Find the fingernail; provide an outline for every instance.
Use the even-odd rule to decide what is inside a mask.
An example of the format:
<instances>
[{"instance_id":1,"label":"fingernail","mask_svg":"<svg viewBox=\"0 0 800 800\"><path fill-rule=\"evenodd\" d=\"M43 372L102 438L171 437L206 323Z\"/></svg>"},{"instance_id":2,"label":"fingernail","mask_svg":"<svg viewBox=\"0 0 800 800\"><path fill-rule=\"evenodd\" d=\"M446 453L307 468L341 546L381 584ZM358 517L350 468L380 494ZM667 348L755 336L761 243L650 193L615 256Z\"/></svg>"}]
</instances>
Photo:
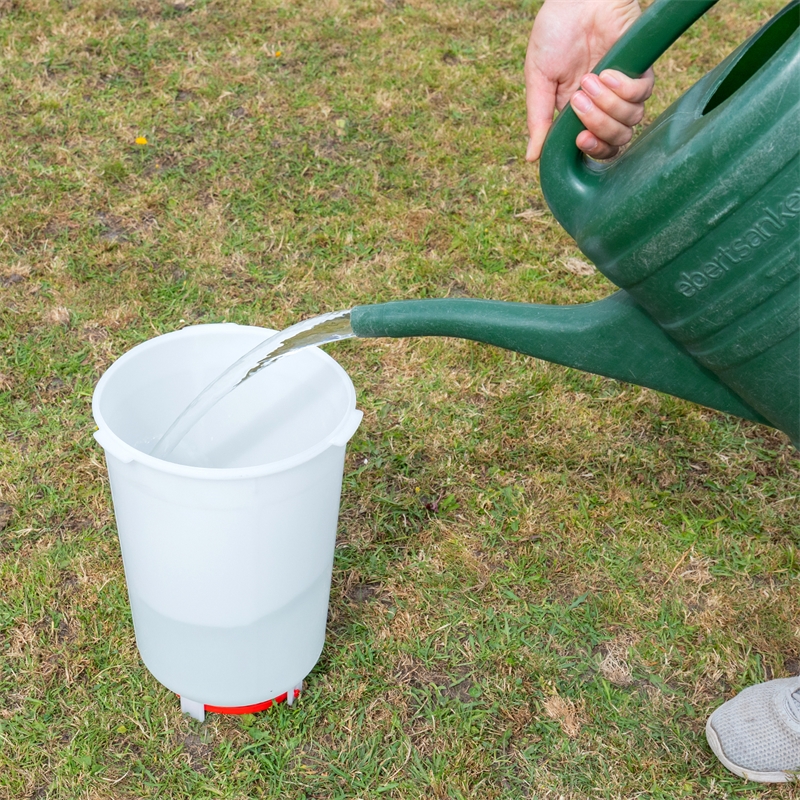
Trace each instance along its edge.
<instances>
[{"instance_id":1,"label":"fingernail","mask_svg":"<svg viewBox=\"0 0 800 800\"><path fill-rule=\"evenodd\" d=\"M593 105L589 97L582 92L577 92L572 99L572 105L580 111L587 112L592 109Z\"/></svg>"},{"instance_id":2,"label":"fingernail","mask_svg":"<svg viewBox=\"0 0 800 800\"><path fill-rule=\"evenodd\" d=\"M581 82L583 89L591 95L596 96L602 92L602 87L599 80L595 74L589 74Z\"/></svg>"},{"instance_id":3,"label":"fingernail","mask_svg":"<svg viewBox=\"0 0 800 800\"><path fill-rule=\"evenodd\" d=\"M609 88L616 89L620 87L621 83L619 79L610 71L605 71L601 73L601 77L603 81Z\"/></svg>"},{"instance_id":4,"label":"fingernail","mask_svg":"<svg viewBox=\"0 0 800 800\"><path fill-rule=\"evenodd\" d=\"M592 151L597 147L598 143L597 138L591 137L585 141L584 148L583 146L584 151L588 152Z\"/></svg>"},{"instance_id":5,"label":"fingernail","mask_svg":"<svg viewBox=\"0 0 800 800\"><path fill-rule=\"evenodd\" d=\"M534 155L533 144L532 138L528 140L526 155L526 160L529 161L533 160Z\"/></svg>"}]
</instances>

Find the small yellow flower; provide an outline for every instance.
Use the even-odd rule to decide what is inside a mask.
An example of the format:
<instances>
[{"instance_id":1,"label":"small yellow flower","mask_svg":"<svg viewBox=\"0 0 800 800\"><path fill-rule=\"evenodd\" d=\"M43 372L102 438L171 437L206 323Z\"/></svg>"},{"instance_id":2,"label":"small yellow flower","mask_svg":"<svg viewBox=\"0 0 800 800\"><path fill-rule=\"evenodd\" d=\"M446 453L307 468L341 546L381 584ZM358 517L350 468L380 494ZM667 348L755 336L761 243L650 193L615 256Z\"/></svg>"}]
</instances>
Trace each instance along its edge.
<instances>
[{"instance_id":1,"label":"small yellow flower","mask_svg":"<svg viewBox=\"0 0 800 800\"><path fill-rule=\"evenodd\" d=\"M282 55L282 51L280 50L276 50L274 55L275 57L276 58L280 58Z\"/></svg>"},{"instance_id":2,"label":"small yellow flower","mask_svg":"<svg viewBox=\"0 0 800 800\"><path fill-rule=\"evenodd\" d=\"M148 144L148 142L147 138L143 136L140 136L135 138L135 144L138 145L143 146Z\"/></svg>"}]
</instances>

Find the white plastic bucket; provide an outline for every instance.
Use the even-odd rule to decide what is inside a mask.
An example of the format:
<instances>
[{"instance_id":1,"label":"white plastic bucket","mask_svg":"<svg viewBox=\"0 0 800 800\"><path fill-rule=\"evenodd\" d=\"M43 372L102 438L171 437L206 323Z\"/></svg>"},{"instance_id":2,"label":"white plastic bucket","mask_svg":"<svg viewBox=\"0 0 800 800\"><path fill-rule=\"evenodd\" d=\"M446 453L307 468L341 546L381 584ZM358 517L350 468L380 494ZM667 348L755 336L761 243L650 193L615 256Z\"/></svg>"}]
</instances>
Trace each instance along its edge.
<instances>
[{"instance_id":1,"label":"white plastic bucket","mask_svg":"<svg viewBox=\"0 0 800 800\"><path fill-rule=\"evenodd\" d=\"M256 374L218 403L193 429L169 461L153 458L148 453L177 414L221 371L273 332L262 328L221 324L194 326L147 341L122 356L103 374L92 397L97 440L105 452L137 643L144 662L153 675L189 705L235 708L261 703L298 687L317 661L323 648L346 443L361 423L352 383L342 368L325 353L313 347L284 358Z\"/></svg>"}]
</instances>

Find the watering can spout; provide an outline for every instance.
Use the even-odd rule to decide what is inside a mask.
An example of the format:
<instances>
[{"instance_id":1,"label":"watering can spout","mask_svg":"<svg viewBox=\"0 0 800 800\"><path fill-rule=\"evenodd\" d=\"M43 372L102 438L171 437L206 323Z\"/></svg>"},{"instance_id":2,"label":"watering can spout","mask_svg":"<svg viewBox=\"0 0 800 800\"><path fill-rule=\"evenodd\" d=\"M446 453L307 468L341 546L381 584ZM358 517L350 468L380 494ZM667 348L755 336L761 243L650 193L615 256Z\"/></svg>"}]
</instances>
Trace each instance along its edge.
<instances>
[{"instance_id":1,"label":"watering can spout","mask_svg":"<svg viewBox=\"0 0 800 800\"><path fill-rule=\"evenodd\" d=\"M353 308L351 323L357 336L442 335L481 341L565 365L652 388L782 430L800 447L800 262L797 245L797 225L800 220L800 128L797 124L800 102L800 0L794 0L669 107L618 159L602 164L584 158L574 142L583 124L568 105L559 115L545 142L540 171L543 194L554 214L589 260L622 291L598 302L565 307L460 299L411 301ZM654 0L596 67L640 76L715 0Z\"/></svg>"},{"instance_id":2,"label":"watering can spout","mask_svg":"<svg viewBox=\"0 0 800 800\"><path fill-rule=\"evenodd\" d=\"M450 336L487 343L552 362L654 389L757 422L770 424L662 331L623 290L602 300L581 305L563 306L455 298L403 301L356 307L351 311L351 324L356 337Z\"/></svg>"}]
</instances>

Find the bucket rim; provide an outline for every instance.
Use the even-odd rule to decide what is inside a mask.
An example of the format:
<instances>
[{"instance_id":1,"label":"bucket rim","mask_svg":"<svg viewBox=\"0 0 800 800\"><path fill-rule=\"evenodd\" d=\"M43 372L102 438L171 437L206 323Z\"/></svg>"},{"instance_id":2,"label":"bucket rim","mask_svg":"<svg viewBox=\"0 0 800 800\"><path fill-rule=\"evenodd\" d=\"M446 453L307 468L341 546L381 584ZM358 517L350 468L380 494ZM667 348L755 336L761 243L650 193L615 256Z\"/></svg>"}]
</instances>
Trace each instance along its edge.
<instances>
[{"instance_id":1,"label":"bucket rim","mask_svg":"<svg viewBox=\"0 0 800 800\"><path fill-rule=\"evenodd\" d=\"M314 445L286 458L248 467L206 467L187 465L156 458L138 449L121 439L106 422L100 409L103 392L115 373L125 366L125 362L147 350L155 347L166 338L212 335L223 328L234 328L244 331L257 331L268 336L278 332L271 328L233 323L199 323L153 337L132 347L112 363L99 379L92 396L92 413L97 429L93 436L106 452L125 462L133 461L161 472L187 478L213 480L233 480L259 477L283 472L306 463L333 446L344 446L360 424L363 414L356 406L355 388L349 375L336 360L317 347L305 348L304 357L320 359L333 368L346 390L349 409L335 429Z\"/></svg>"}]
</instances>

